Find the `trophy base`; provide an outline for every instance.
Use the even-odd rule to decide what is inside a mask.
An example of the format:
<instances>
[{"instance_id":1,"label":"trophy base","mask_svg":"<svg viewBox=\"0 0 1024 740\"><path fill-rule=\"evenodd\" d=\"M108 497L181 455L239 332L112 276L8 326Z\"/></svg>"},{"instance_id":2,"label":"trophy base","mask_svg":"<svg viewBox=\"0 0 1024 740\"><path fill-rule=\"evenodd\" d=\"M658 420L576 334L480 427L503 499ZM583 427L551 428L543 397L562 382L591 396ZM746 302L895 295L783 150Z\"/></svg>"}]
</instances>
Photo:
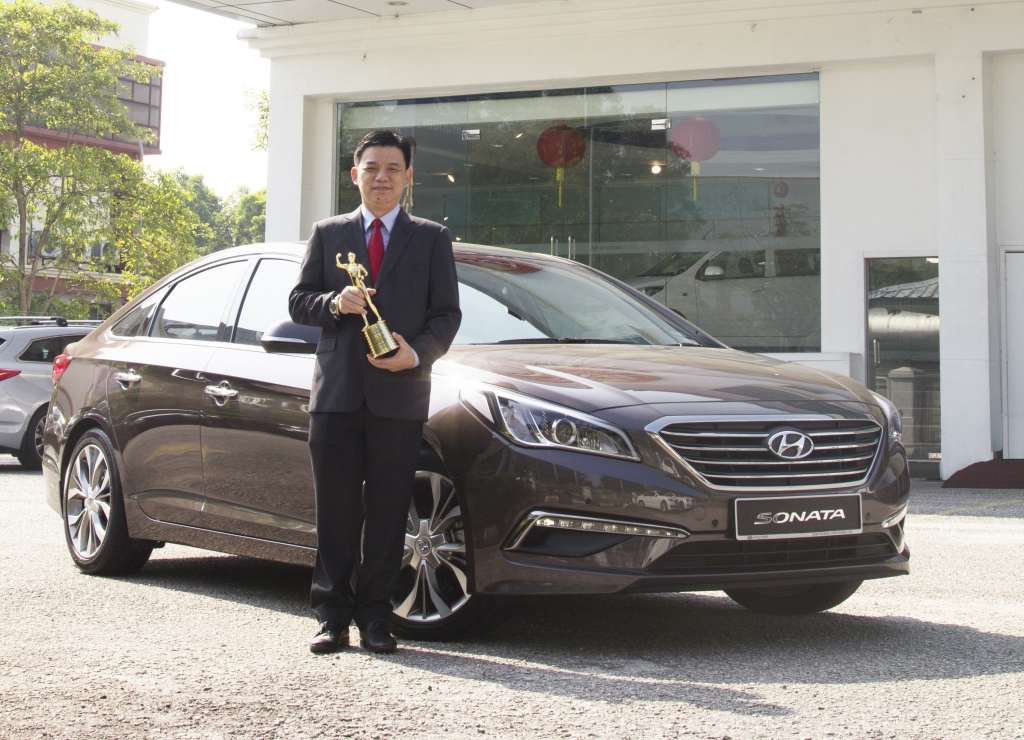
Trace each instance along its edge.
<instances>
[{"instance_id":1,"label":"trophy base","mask_svg":"<svg viewBox=\"0 0 1024 740\"><path fill-rule=\"evenodd\" d=\"M375 359L385 358L394 355L398 349L398 345L387 326L385 322L382 320L364 327L362 332L369 348L371 356Z\"/></svg>"}]
</instances>

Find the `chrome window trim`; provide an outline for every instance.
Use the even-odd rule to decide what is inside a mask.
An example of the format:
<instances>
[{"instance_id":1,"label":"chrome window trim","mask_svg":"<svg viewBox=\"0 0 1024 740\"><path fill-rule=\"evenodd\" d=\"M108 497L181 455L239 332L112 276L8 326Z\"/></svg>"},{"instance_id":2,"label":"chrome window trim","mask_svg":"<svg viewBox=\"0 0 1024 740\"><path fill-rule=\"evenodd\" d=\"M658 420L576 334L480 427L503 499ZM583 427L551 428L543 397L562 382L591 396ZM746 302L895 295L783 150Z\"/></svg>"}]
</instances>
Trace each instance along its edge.
<instances>
[{"instance_id":1,"label":"chrome window trim","mask_svg":"<svg viewBox=\"0 0 1024 740\"><path fill-rule=\"evenodd\" d=\"M850 489L863 487L875 471L887 440L885 426L872 418L850 417L825 414L808 414L800 415L772 414L756 415L715 415L669 416L661 417L645 426L644 430L657 445L707 489L718 492L747 493L754 491L776 492L829 491ZM661 431L672 424L748 422L773 422L793 424L824 421L859 421L876 426L880 436L874 453L863 477L857 480L826 484L802 486L726 486L713 483L709 480L677 452L661 435Z\"/></svg>"}]
</instances>

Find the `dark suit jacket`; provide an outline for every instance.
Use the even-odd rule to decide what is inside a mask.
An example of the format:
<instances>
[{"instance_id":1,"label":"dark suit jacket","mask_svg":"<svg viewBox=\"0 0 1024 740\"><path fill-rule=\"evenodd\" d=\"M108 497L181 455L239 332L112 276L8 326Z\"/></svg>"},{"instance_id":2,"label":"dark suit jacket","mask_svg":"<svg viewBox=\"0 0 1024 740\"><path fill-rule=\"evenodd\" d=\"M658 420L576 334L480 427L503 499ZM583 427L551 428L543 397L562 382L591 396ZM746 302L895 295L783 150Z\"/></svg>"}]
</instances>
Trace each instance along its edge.
<instances>
[{"instance_id":1,"label":"dark suit jacket","mask_svg":"<svg viewBox=\"0 0 1024 740\"><path fill-rule=\"evenodd\" d=\"M299 279L289 296L289 313L295 322L323 327L317 350L310 402L311 412L347 412L356 410L365 402L371 413L385 418L426 420L429 404L431 365L449 349L461 321L457 280L450 235L443 225L399 212L386 249L373 300L391 330L400 333L418 353L419 367L395 373L375 368L365 359L369 349L362 334L363 320L359 315L345 314L335 320L327 306L333 295L351 283L347 273L336 268L336 254L346 263L348 252L355 252L357 262L368 268L369 261L359 209L353 212L319 221L314 227L301 268ZM370 310L367 315L371 323L376 319Z\"/></svg>"}]
</instances>

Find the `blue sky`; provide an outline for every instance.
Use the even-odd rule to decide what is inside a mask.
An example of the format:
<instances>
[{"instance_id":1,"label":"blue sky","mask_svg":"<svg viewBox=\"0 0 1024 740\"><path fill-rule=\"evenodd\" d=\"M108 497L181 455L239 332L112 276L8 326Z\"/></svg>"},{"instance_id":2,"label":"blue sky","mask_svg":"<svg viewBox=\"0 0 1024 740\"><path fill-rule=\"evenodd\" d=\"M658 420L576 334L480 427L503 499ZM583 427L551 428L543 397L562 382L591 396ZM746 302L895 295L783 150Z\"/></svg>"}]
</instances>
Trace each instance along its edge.
<instances>
[{"instance_id":1,"label":"blue sky","mask_svg":"<svg viewBox=\"0 0 1024 740\"><path fill-rule=\"evenodd\" d=\"M161 127L161 155L145 158L145 164L162 169L181 167L191 174L201 174L208 186L223 197L241 185L256 189L266 186L266 153L252 151L256 114L247 108L249 91L269 88L269 63L236 37L239 31L249 25L163 0L152 0L160 7L150 18L148 55L165 62L164 93Z\"/></svg>"}]
</instances>

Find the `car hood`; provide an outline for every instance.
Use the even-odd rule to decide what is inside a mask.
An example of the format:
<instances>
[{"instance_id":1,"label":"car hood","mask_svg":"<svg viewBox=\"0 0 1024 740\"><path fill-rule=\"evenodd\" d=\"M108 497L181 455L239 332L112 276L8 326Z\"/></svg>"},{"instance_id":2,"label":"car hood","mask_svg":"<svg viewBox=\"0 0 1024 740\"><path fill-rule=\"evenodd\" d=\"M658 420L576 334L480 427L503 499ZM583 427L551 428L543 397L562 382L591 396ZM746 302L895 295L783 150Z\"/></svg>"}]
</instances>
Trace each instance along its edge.
<instances>
[{"instance_id":1,"label":"car hood","mask_svg":"<svg viewBox=\"0 0 1024 740\"><path fill-rule=\"evenodd\" d=\"M846 376L735 350L718 348L604 345L489 345L454 347L435 368L438 373L500 386L517 392L586 411L649 404L728 402L746 404L774 403L839 402L874 403L867 389Z\"/></svg>"}]
</instances>

